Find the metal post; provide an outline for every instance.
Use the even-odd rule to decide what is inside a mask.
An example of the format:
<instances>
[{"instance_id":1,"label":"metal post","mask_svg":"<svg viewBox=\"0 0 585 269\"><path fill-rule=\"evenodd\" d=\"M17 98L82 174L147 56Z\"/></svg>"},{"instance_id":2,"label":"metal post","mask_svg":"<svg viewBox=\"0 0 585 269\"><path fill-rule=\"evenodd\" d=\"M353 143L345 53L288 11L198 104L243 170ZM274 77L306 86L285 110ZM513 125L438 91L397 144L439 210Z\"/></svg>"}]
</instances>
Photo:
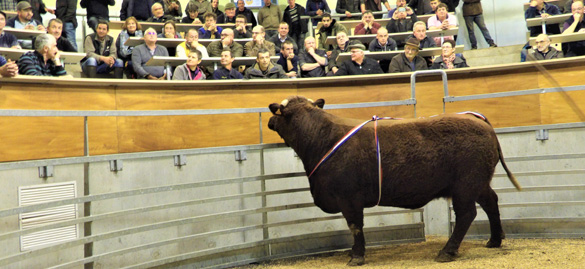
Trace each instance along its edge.
<instances>
[{"instance_id":1,"label":"metal post","mask_svg":"<svg viewBox=\"0 0 585 269\"><path fill-rule=\"evenodd\" d=\"M448 86L447 75L445 71L443 70L437 69L439 70L432 70L416 71L411 74L411 98L415 99L415 92L416 76L419 75L426 75L441 74L442 76L443 86L444 92L444 96L448 96ZM445 103L443 99L443 113L445 113ZM416 106L415 104L414 117L416 117Z\"/></svg>"},{"instance_id":2,"label":"metal post","mask_svg":"<svg viewBox=\"0 0 585 269\"><path fill-rule=\"evenodd\" d=\"M84 166L83 176L84 174L84 179L83 183L84 189L84 196L90 195L90 190L89 167L89 162L85 162L83 168ZM88 117L84 115L84 156L89 156L89 150ZM93 242L84 244L84 258L93 257ZM92 222L90 221L84 223L84 237L88 237L92 235ZM91 216L91 202L85 202L84 205L84 217L88 217ZM94 262L84 263L84 269L90 269L94 267Z\"/></svg>"}]
</instances>

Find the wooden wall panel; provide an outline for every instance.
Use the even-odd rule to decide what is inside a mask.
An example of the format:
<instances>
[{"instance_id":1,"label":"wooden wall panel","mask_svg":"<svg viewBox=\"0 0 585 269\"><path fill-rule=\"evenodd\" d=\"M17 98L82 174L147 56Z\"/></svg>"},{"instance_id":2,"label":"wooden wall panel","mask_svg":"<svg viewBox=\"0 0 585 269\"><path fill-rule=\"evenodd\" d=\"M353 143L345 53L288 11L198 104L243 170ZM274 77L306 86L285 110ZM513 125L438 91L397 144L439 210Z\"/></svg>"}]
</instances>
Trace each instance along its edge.
<instances>
[{"instance_id":1,"label":"wooden wall panel","mask_svg":"<svg viewBox=\"0 0 585 269\"><path fill-rule=\"evenodd\" d=\"M523 96L509 97L491 99L485 99L447 103L446 108L446 113L454 113L466 111L474 111L485 115L495 128L517 126L537 125L541 124L539 95L527 95Z\"/></svg>"},{"instance_id":2,"label":"wooden wall panel","mask_svg":"<svg viewBox=\"0 0 585 269\"><path fill-rule=\"evenodd\" d=\"M97 85L95 80L21 77L10 79L0 79L0 109L96 110L160 110L195 109L264 108L271 103L277 103L292 95L302 95L313 99L324 98L327 104L405 100L410 98L410 74L385 74L363 77L331 77L319 79L268 81L220 81L194 83L102 80ZM281 138L267 127L271 113L263 113L260 122L258 113L244 114L162 117L89 117L90 155L104 154L260 143L260 127L264 143L282 142ZM554 87L555 85L572 86L583 84L585 57L540 62L547 71L542 73L535 63L517 63L508 65L448 70L450 96L458 96ZM0 161L7 161L78 156L83 155L83 117L32 117L28 118L0 117ZM446 104L447 112L473 110L486 114L495 127L504 127L584 121L585 90L562 93L553 93L451 103ZM443 86L439 75L416 77L417 117L437 115L443 112ZM363 120L371 119L371 115L414 118L414 106L396 106L329 111L333 114Z\"/></svg>"},{"instance_id":3,"label":"wooden wall panel","mask_svg":"<svg viewBox=\"0 0 585 269\"><path fill-rule=\"evenodd\" d=\"M540 95L540 101L542 105L541 111L542 115L542 124L549 124L563 123L576 122L585 122L585 91L569 91L571 92L548 93Z\"/></svg>"},{"instance_id":4,"label":"wooden wall panel","mask_svg":"<svg viewBox=\"0 0 585 269\"><path fill-rule=\"evenodd\" d=\"M1 117L0 122L0 139L3 145L0 154L0 161L37 159L76 156L82 156L84 148L84 132L83 117ZM114 89L95 89L79 86L12 84L0 87L0 108L5 109L36 109L59 110L115 110L116 106ZM89 125L90 152L94 154L109 154L118 152L118 144L115 118L109 117L96 117L88 119Z\"/></svg>"}]
</instances>

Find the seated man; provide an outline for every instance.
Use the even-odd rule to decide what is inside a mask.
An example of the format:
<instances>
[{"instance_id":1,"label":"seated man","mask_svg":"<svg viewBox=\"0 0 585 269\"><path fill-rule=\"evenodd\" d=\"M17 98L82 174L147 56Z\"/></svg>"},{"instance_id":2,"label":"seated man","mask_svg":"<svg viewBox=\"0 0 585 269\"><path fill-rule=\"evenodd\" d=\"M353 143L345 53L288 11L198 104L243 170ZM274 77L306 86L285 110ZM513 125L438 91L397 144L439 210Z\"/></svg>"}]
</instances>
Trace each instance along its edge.
<instances>
[{"instance_id":1,"label":"seated man","mask_svg":"<svg viewBox=\"0 0 585 269\"><path fill-rule=\"evenodd\" d=\"M9 33L4 32L4 29L6 25L6 15L4 12L0 11L0 47L12 48L19 49L21 48L16 37L13 35Z\"/></svg>"},{"instance_id":2,"label":"seated man","mask_svg":"<svg viewBox=\"0 0 585 269\"><path fill-rule=\"evenodd\" d=\"M457 19L455 15L449 15L447 11L447 4L441 3L437 8L436 15L429 18L427 22L429 30L445 30L457 27L458 25ZM441 37L436 37L434 38L436 46L441 46ZM442 40L454 40L454 36L444 36Z\"/></svg>"},{"instance_id":3,"label":"seated man","mask_svg":"<svg viewBox=\"0 0 585 269\"><path fill-rule=\"evenodd\" d=\"M205 80L206 76L200 67L198 66L201 62L201 52L197 50L190 50L185 64L179 66L175 69L172 80Z\"/></svg>"},{"instance_id":4,"label":"seated man","mask_svg":"<svg viewBox=\"0 0 585 269\"><path fill-rule=\"evenodd\" d=\"M52 35L56 38L57 42L57 47L60 51L71 52L77 52L77 51L73 46L71 42L66 38L62 36L62 30L63 24L61 20L59 19L51 19L48 24L47 33ZM34 46L34 42L35 38L33 38L33 44ZM33 49L35 49L34 47L33 45Z\"/></svg>"},{"instance_id":5,"label":"seated man","mask_svg":"<svg viewBox=\"0 0 585 269\"><path fill-rule=\"evenodd\" d=\"M362 11L366 10L370 10L374 12L383 11L381 5L382 2L385 6L387 10L391 10L390 5L387 0L360 0L360 6ZM382 14L374 16L377 19L382 19Z\"/></svg>"},{"instance_id":6,"label":"seated man","mask_svg":"<svg viewBox=\"0 0 585 269\"><path fill-rule=\"evenodd\" d=\"M550 46L550 40L547 34L541 34L536 37L536 50L533 50L529 55L528 60L545 60L552 59L563 58L563 53L555 48Z\"/></svg>"},{"instance_id":7,"label":"seated man","mask_svg":"<svg viewBox=\"0 0 585 269\"><path fill-rule=\"evenodd\" d=\"M419 21L414 24L413 29L413 35L409 36L407 40L414 37L415 38L419 41L420 46L418 46L422 49L427 48L436 47L435 41L427 36L426 33L426 26L424 22L420 21ZM429 57L423 57L427 62L427 66L431 67L432 63L432 57L428 56ZM404 45L399 45L399 47L403 46Z\"/></svg>"},{"instance_id":8,"label":"seated man","mask_svg":"<svg viewBox=\"0 0 585 269\"><path fill-rule=\"evenodd\" d=\"M236 15L243 15L246 17L246 21L252 24L252 27L255 27L257 25L257 21L255 16L253 12L248 8L245 7L245 1L243 0L238 0L236 4L237 4Z\"/></svg>"},{"instance_id":9,"label":"seated man","mask_svg":"<svg viewBox=\"0 0 585 269\"><path fill-rule=\"evenodd\" d=\"M244 46L244 51L246 56L251 57L258 54L259 49L265 49L270 52L270 56L275 56L275 44L269 41L265 40L265 31L263 26L258 25L253 28L253 40L248 42Z\"/></svg>"},{"instance_id":10,"label":"seated man","mask_svg":"<svg viewBox=\"0 0 585 269\"><path fill-rule=\"evenodd\" d=\"M325 76L325 67L328 63L326 52L323 50L316 49L316 43L314 38L309 36L310 37L305 38L305 50L300 53L299 60L299 64L301 68L301 77L321 77Z\"/></svg>"},{"instance_id":11,"label":"seated man","mask_svg":"<svg viewBox=\"0 0 585 269\"><path fill-rule=\"evenodd\" d=\"M202 23L198 17L199 17L198 7L195 3L191 2L189 2L186 8L186 16L182 18L181 23L183 23L202 24Z\"/></svg>"},{"instance_id":12,"label":"seated man","mask_svg":"<svg viewBox=\"0 0 585 269\"><path fill-rule=\"evenodd\" d=\"M391 33L406 32L413 31L413 26L418 20L416 14L414 13L409 16L407 14L406 8L401 7L396 10L386 26L386 28L390 34Z\"/></svg>"},{"instance_id":13,"label":"seated man","mask_svg":"<svg viewBox=\"0 0 585 269\"><path fill-rule=\"evenodd\" d=\"M252 36L252 32L247 26L246 16L245 16L241 14L236 16L236 26L234 29L235 38L238 39L247 38L251 38Z\"/></svg>"},{"instance_id":14,"label":"seated man","mask_svg":"<svg viewBox=\"0 0 585 269\"><path fill-rule=\"evenodd\" d=\"M236 21L236 7L234 3L230 2L228 2L225 6L224 13L218 16L217 21L217 23L224 24L230 23L235 25Z\"/></svg>"},{"instance_id":15,"label":"seated man","mask_svg":"<svg viewBox=\"0 0 585 269\"><path fill-rule=\"evenodd\" d=\"M46 29L40 21L33 19L33 13L32 8L29 2L25 1L20 1L17 5L17 16L10 19L6 22L6 26L17 29L32 30L45 31ZM20 46L25 49L29 49L33 48L31 40L18 40Z\"/></svg>"},{"instance_id":16,"label":"seated man","mask_svg":"<svg viewBox=\"0 0 585 269\"><path fill-rule=\"evenodd\" d=\"M543 0L532 0L529 7L525 12L525 19L535 18L540 17L546 18L550 16L562 14L556 5L547 3ZM547 34L560 34L561 32L558 24L550 24L546 23L546 30ZM542 33L542 25L537 26L529 27L531 37L535 37Z\"/></svg>"},{"instance_id":17,"label":"seated man","mask_svg":"<svg viewBox=\"0 0 585 269\"><path fill-rule=\"evenodd\" d=\"M289 78L296 78L298 75L298 58L294 52L294 43L290 40L286 40L281 46L280 57L277 63L283 67L284 71Z\"/></svg>"},{"instance_id":18,"label":"seated man","mask_svg":"<svg viewBox=\"0 0 585 269\"><path fill-rule=\"evenodd\" d=\"M344 32L349 33L343 25L336 23L336 20L332 19L331 14L325 13L322 17L322 26L318 32L319 37L316 36L318 43L317 48L323 50L330 51L333 49L333 45L326 45L327 38L330 36L336 36L338 32Z\"/></svg>"},{"instance_id":19,"label":"seated man","mask_svg":"<svg viewBox=\"0 0 585 269\"><path fill-rule=\"evenodd\" d=\"M378 29L382 28L380 24L374 21L374 17L372 11L367 10L369 11L364 12L362 18L361 23L356 26L354 30L354 35L376 34L378 30Z\"/></svg>"},{"instance_id":20,"label":"seated man","mask_svg":"<svg viewBox=\"0 0 585 269\"><path fill-rule=\"evenodd\" d=\"M57 47L57 43L54 37L48 34L42 34L37 36L35 43L36 50L28 52L21 56L17 63L19 74L38 76L63 76L67 74L60 59L60 53Z\"/></svg>"},{"instance_id":21,"label":"seated man","mask_svg":"<svg viewBox=\"0 0 585 269\"><path fill-rule=\"evenodd\" d=\"M407 14L407 16L410 16L416 13L414 11L411 7L407 6L406 0L396 0L396 8L389 10L387 16L388 18L392 18L395 12L400 8L404 8Z\"/></svg>"},{"instance_id":22,"label":"seated man","mask_svg":"<svg viewBox=\"0 0 585 269\"><path fill-rule=\"evenodd\" d=\"M349 39L346 32L340 32L336 34L336 38L337 46L332 50L328 60L328 67L329 71L326 76L329 76L334 75L337 71L341 63L342 62L337 62L337 57L338 57L340 53L347 52L349 51Z\"/></svg>"},{"instance_id":23,"label":"seated man","mask_svg":"<svg viewBox=\"0 0 585 269\"><path fill-rule=\"evenodd\" d=\"M221 40L212 42L208 45L207 50L210 57L220 57L223 50L227 49L231 51L233 57L242 57L244 49L242 45L234 41L234 33L232 29L228 28L222 31Z\"/></svg>"},{"instance_id":24,"label":"seated man","mask_svg":"<svg viewBox=\"0 0 585 269\"><path fill-rule=\"evenodd\" d=\"M427 11L429 12L423 13L427 15L430 14L434 14L436 13L436 9L441 2L440 0L430 0L430 4L431 10Z\"/></svg>"},{"instance_id":25,"label":"seated man","mask_svg":"<svg viewBox=\"0 0 585 269\"><path fill-rule=\"evenodd\" d=\"M230 50L227 49L221 52L221 57L220 61L221 67L214 71L213 78L217 80L226 79L243 79L243 75L236 69L232 65L235 59Z\"/></svg>"},{"instance_id":26,"label":"seated man","mask_svg":"<svg viewBox=\"0 0 585 269\"><path fill-rule=\"evenodd\" d=\"M88 78L95 78L97 74L107 74L114 71L114 78L123 78L123 67L124 65L122 60L117 58L117 49L114 43L114 38L108 35L109 29L108 21L103 20L99 20L96 28L96 32L85 37L84 49L86 56L81 62L82 71L85 73Z\"/></svg>"},{"instance_id":27,"label":"seated man","mask_svg":"<svg viewBox=\"0 0 585 269\"><path fill-rule=\"evenodd\" d=\"M405 72L409 72L421 70L429 70L426 61L420 56L418 56L419 48L419 41L415 38L411 38L406 41L404 52L393 57L389 67L389 73Z\"/></svg>"},{"instance_id":28,"label":"seated man","mask_svg":"<svg viewBox=\"0 0 585 269\"><path fill-rule=\"evenodd\" d=\"M152 28L147 28L144 33L144 44L141 44L135 47L132 53L133 68L138 78L141 78L155 80L164 80L171 74L167 74L164 66L146 66L146 63L154 56L169 56L168 51L165 47L156 44L157 40L157 32Z\"/></svg>"},{"instance_id":29,"label":"seated man","mask_svg":"<svg viewBox=\"0 0 585 269\"><path fill-rule=\"evenodd\" d=\"M156 2L152 5L151 9L153 16L148 19L147 22L154 22L163 23L169 20L174 20L174 16L166 15L164 14L164 10L162 4Z\"/></svg>"},{"instance_id":30,"label":"seated man","mask_svg":"<svg viewBox=\"0 0 585 269\"><path fill-rule=\"evenodd\" d=\"M364 44L353 44L349 46L351 54L351 60L344 61L340 66L339 70L335 74L336 76L351 75L378 74L382 74L383 72L379 65L377 61L369 58L366 58L364 54L365 48Z\"/></svg>"},{"instance_id":31,"label":"seated man","mask_svg":"<svg viewBox=\"0 0 585 269\"><path fill-rule=\"evenodd\" d=\"M460 56L455 53L456 47L455 41L451 40L445 40L442 46L442 55L436 58L430 69L452 69L456 68L469 67L466 62L465 58L462 55Z\"/></svg>"},{"instance_id":32,"label":"seated man","mask_svg":"<svg viewBox=\"0 0 585 269\"><path fill-rule=\"evenodd\" d=\"M244 78L249 79L255 79L278 78L287 78L287 77L283 70L281 66L277 64L273 64L270 59L270 53L266 48L262 48L258 51L257 58L257 63L251 67L246 70Z\"/></svg>"},{"instance_id":33,"label":"seated man","mask_svg":"<svg viewBox=\"0 0 585 269\"><path fill-rule=\"evenodd\" d=\"M284 21L279 24L278 34L274 36L269 39L270 42L274 43L275 47L275 52L276 54L280 53L281 45L287 40L288 40L292 41L294 45L294 50L296 54L298 52L298 48L296 44L296 41L289 36L289 25L285 22Z\"/></svg>"},{"instance_id":34,"label":"seated man","mask_svg":"<svg viewBox=\"0 0 585 269\"><path fill-rule=\"evenodd\" d=\"M198 31L194 28L190 28L185 35L185 42L180 43L176 48L176 57L181 57L186 58L189 51L193 49L200 51L201 55L201 59L209 57L206 47L198 42Z\"/></svg>"},{"instance_id":35,"label":"seated man","mask_svg":"<svg viewBox=\"0 0 585 269\"><path fill-rule=\"evenodd\" d=\"M385 28L381 28L378 32L375 39L370 42L369 47L369 51L373 52L380 51L392 51L397 49L397 44L393 39L388 36L388 32ZM391 61L386 59L387 60L379 60L379 64L383 72L386 73L388 72L388 67Z\"/></svg>"},{"instance_id":36,"label":"seated man","mask_svg":"<svg viewBox=\"0 0 585 269\"><path fill-rule=\"evenodd\" d=\"M204 19L205 23L203 27L199 28L199 37L202 39L220 39L223 28L216 26L216 22L217 18L216 14L211 12L209 12L204 15Z\"/></svg>"},{"instance_id":37,"label":"seated man","mask_svg":"<svg viewBox=\"0 0 585 269\"><path fill-rule=\"evenodd\" d=\"M585 32L585 22L583 18L584 10L584 6L583 2L577 1L572 3L571 7L573 16L566 20L564 24L564 29L563 34L567 34L581 32ZM582 41L577 41L566 43L566 48L565 57L580 56L585 55L585 40L580 40Z\"/></svg>"},{"instance_id":38,"label":"seated man","mask_svg":"<svg viewBox=\"0 0 585 269\"><path fill-rule=\"evenodd\" d=\"M14 62L10 60L8 61L2 56L0 54L0 78L5 77L5 78L10 77L15 77L18 73L18 65Z\"/></svg>"}]
</instances>

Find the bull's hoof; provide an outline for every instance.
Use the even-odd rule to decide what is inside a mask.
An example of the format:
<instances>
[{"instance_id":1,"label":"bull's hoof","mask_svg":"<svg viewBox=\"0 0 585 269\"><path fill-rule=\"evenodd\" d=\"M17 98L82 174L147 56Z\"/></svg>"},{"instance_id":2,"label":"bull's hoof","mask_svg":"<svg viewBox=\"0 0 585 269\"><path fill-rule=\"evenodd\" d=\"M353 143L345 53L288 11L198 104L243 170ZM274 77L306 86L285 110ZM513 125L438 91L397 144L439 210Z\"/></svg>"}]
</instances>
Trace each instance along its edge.
<instances>
[{"instance_id":1,"label":"bull's hoof","mask_svg":"<svg viewBox=\"0 0 585 269\"><path fill-rule=\"evenodd\" d=\"M441 250L435 259L436 262L450 262L455 261L457 254L458 253L447 253L446 251L442 250Z\"/></svg>"},{"instance_id":2,"label":"bull's hoof","mask_svg":"<svg viewBox=\"0 0 585 269\"><path fill-rule=\"evenodd\" d=\"M364 264L365 264L365 259L362 255L362 257L352 257L350 261L349 261L347 265L350 266L360 266Z\"/></svg>"},{"instance_id":3,"label":"bull's hoof","mask_svg":"<svg viewBox=\"0 0 585 269\"><path fill-rule=\"evenodd\" d=\"M501 247L502 240L493 240L491 239L487 242L486 247L489 248L497 248Z\"/></svg>"}]
</instances>

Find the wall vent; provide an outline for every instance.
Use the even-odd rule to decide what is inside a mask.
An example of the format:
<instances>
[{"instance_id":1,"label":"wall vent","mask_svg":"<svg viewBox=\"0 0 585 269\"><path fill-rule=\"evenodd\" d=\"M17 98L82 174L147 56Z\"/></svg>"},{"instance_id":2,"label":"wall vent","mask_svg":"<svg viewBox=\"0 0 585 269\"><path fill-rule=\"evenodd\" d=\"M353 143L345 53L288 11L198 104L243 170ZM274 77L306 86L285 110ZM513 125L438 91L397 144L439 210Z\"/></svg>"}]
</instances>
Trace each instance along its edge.
<instances>
[{"instance_id":1,"label":"wall vent","mask_svg":"<svg viewBox=\"0 0 585 269\"><path fill-rule=\"evenodd\" d=\"M76 181L61 183L19 187L19 206L24 206L50 202L74 198L76 197ZM26 229L40 226L62 221L76 219L77 215L77 204L71 204L62 206L54 207L38 211L19 214L20 229ZM24 235L20 237L21 252L45 246L76 239L78 238L78 229L76 224L69 226L46 230L41 231Z\"/></svg>"}]
</instances>

